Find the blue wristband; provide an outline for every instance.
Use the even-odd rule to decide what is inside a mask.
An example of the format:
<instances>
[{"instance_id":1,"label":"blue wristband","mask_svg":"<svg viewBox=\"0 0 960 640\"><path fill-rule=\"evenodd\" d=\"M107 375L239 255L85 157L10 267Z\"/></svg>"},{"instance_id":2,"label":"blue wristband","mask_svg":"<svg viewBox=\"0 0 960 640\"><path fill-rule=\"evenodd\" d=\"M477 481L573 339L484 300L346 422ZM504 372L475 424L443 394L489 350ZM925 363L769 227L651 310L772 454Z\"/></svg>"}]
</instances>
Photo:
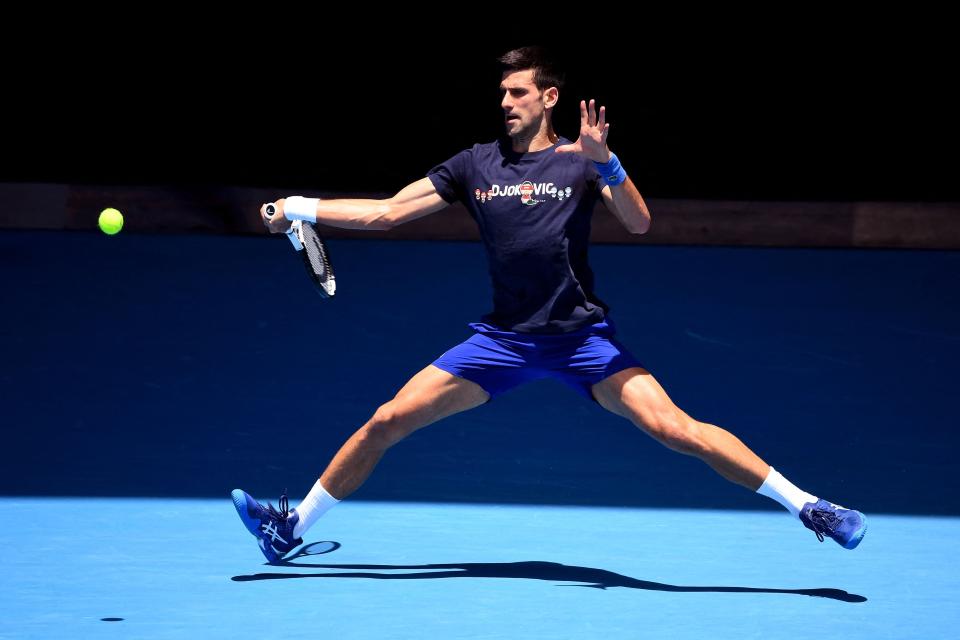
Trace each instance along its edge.
<instances>
[{"instance_id":1,"label":"blue wristband","mask_svg":"<svg viewBox=\"0 0 960 640\"><path fill-rule=\"evenodd\" d=\"M606 184L613 186L621 184L626 180L627 176L625 171L621 165L619 160L615 154L611 153L610 159L607 163L594 162L597 170Z\"/></svg>"}]
</instances>

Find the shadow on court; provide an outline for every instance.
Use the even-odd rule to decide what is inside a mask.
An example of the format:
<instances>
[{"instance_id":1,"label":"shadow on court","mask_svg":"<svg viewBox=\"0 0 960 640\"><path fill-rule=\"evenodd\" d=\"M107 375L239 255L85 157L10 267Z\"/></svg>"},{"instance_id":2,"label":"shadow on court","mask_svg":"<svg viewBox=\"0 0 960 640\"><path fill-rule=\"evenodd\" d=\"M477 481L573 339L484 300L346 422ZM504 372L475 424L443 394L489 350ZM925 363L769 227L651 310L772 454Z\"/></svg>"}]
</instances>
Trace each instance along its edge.
<instances>
[{"instance_id":1,"label":"shadow on court","mask_svg":"<svg viewBox=\"0 0 960 640\"><path fill-rule=\"evenodd\" d=\"M500 578L583 583L574 585L556 585L586 587L604 590L615 587L681 593L751 593L791 594L830 599L853 603L867 602L866 597L838 589L828 588L804 589L786 589L716 586L680 586L637 579L607 570L540 561L488 563L421 564L417 565L337 564L321 564L293 562L297 559L334 551L341 546L336 542L320 542L306 546L277 566L305 569L359 570L346 572L324 573L263 573L233 576L232 581L242 582L310 578L363 578L379 580L413 580L459 578ZM314 551L315 544L321 548L334 546L321 551ZM407 573L379 573L401 570Z\"/></svg>"}]
</instances>

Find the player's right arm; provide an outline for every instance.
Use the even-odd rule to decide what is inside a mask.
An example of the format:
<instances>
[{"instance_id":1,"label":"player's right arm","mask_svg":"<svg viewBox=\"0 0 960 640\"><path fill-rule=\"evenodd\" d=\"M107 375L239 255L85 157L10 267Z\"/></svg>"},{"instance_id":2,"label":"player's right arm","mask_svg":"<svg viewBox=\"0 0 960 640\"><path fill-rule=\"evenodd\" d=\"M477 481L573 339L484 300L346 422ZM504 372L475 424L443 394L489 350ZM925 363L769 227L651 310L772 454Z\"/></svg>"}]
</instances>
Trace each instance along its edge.
<instances>
[{"instance_id":1,"label":"player's right arm","mask_svg":"<svg viewBox=\"0 0 960 640\"><path fill-rule=\"evenodd\" d=\"M383 199L341 199L319 200L316 205L317 223L338 228L366 230L388 230L398 225L430 214L445 208L449 204L439 195L430 178L423 178L404 188L391 198ZM286 232L292 222L282 215L276 215L271 219L266 216L266 204L259 210L264 223L272 233ZM274 203L279 213L283 214L285 198Z\"/></svg>"}]
</instances>

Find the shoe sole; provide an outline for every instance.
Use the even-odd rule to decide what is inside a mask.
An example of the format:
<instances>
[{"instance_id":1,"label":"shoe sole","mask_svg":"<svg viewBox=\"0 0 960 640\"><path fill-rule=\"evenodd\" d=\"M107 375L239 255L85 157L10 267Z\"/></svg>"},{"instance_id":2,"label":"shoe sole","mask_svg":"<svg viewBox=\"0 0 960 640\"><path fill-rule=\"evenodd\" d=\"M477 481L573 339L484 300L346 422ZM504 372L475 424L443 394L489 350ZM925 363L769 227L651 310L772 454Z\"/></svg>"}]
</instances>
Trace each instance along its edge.
<instances>
[{"instance_id":1,"label":"shoe sole","mask_svg":"<svg viewBox=\"0 0 960 640\"><path fill-rule=\"evenodd\" d=\"M850 550L855 549L861 542L867 530L867 519L862 513L858 512L862 520L862 525L855 533L851 539L847 543L843 545L844 548Z\"/></svg>"},{"instance_id":2,"label":"shoe sole","mask_svg":"<svg viewBox=\"0 0 960 640\"><path fill-rule=\"evenodd\" d=\"M258 547L261 551L268 562L271 565L279 563L286 554L278 553L271 548L268 552L267 548L269 545L264 538L258 538Z\"/></svg>"}]
</instances>

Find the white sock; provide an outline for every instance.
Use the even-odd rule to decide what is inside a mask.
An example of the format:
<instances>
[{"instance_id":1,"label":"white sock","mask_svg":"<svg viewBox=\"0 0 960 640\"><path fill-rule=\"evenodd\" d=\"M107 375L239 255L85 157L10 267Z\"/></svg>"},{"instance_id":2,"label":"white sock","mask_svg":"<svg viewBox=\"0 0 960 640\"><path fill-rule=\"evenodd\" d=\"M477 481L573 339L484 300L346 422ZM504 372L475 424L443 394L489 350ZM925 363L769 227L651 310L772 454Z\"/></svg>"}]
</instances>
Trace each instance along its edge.
<instances>
[{"instance_id":1,"label":"white sock","mask_svg":"<svg viewBox=\"0 0 960 640\"><path fill-rule=\"evenodd\" d=\"M299 520L294 528L293 534L294 538L299 538L324 514L331 508L340 502L326 491L318 480L308 494L295 510L299 516Z\"/></svg>"},{"instance_id":2,"label":"white sock","mask_svg":"<svg viewBox=\"0 0 960 640\"><path fill-rule=\"evenodd\" d=\"M800 489L791 483L771 466L770 470L764 482L756 492L775 500L789 510L793 516L798 517L800 511L805 503L810 502L816 503L818 498Z\"/></svg>"}]
</instances>

